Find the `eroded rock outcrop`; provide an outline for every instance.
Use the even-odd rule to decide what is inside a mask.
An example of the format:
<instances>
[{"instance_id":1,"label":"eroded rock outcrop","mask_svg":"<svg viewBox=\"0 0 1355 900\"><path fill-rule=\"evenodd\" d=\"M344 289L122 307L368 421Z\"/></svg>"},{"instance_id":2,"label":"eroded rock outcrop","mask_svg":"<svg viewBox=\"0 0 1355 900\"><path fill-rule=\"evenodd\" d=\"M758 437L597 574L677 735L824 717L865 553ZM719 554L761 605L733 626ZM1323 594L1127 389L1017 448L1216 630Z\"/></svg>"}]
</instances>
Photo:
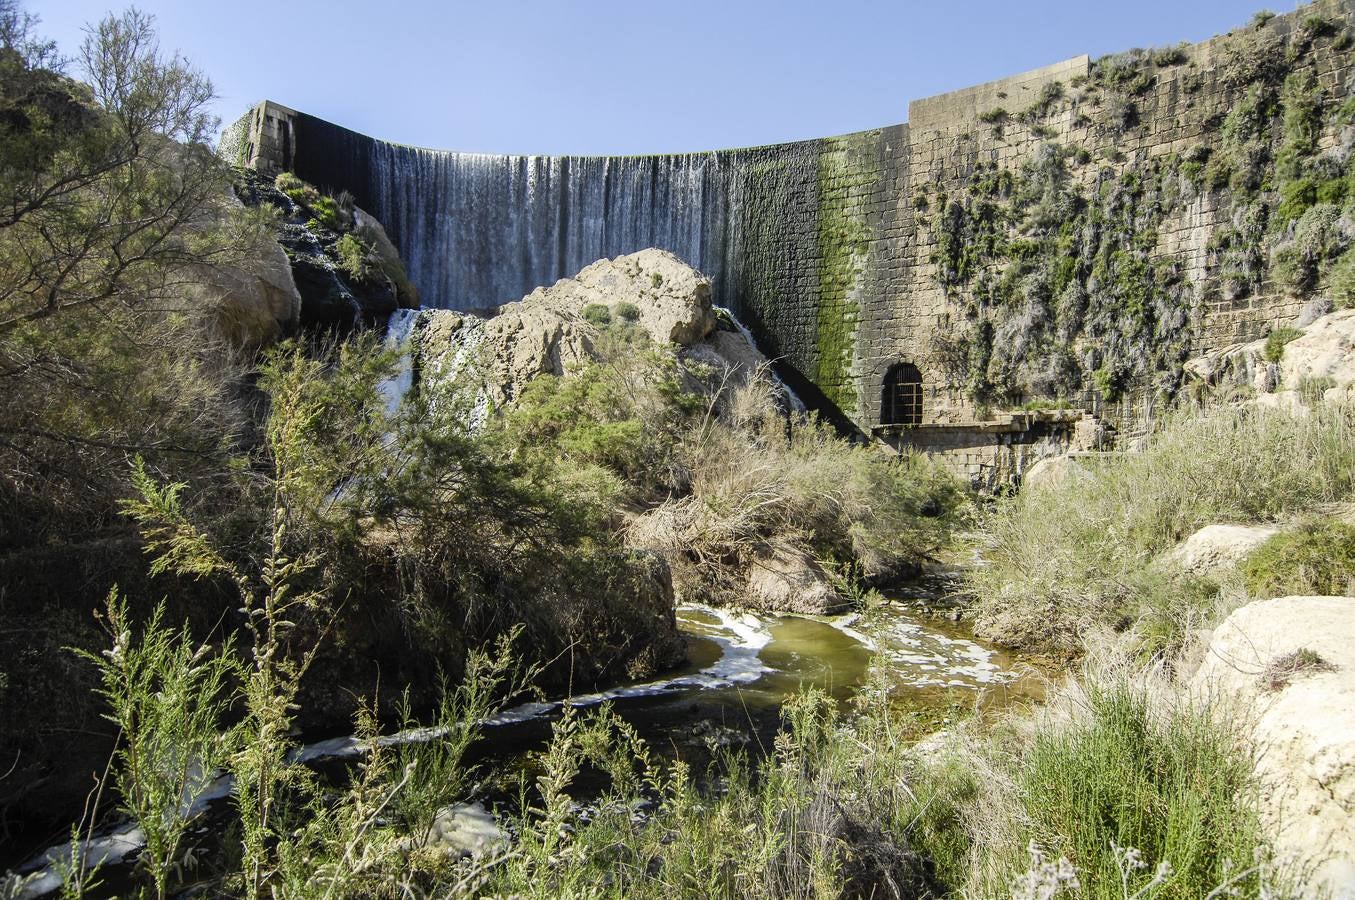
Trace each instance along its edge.
<instances>
[{"instance_id":1,"label":"eroded rock outcrop","mask_svg":"<svg viewBox=\"0 0 1355 900\"><path fill-rule=\"evenodd\" d=\"M1163 558L1167 562L1195 575L1208 575L1237 564L1250 553L1278 533L1278 529L1266 526L1247 526L1220 524L1213 524L1199 529L1179 545L1166 553Z\"/></svg>"},{"instance_id":2,"label":"eroded rock outcrop","mask_svg":"<svg viewBox=\"0 0 1355 900\"><path fill-rule=\"evenodd\" d=\"M768 363L732 322L722 326L712 305L710 280L666 250L649 249L610 260L598 260L578 273L484 314L426 309L417 348L425 371L456 375L472 369L489 403L498 407L512 402L530 380L540 375L568 376L597 356L604 330L612 323L641 329L655 344L677 346L684 361L747 377ZM698 378L688 385L693 390L701 389Z\"/></svg>"},{"instance_id":3,"label":"eroded rock outcrop","mask_svg":"<svg viewBox=\"0 0 1355 900\"><path fill-rule=\"evenodd\" d=\"M1259 405L1293 407L1300 403L1300 393L1306 386L1317 385L1317 391L1328 397L1350 392L1355 382L1355 309L1343 309L1321 316L1305 326L1297 337L1284 344L1278 360L1267 359L1267 339L1228 346L1187 362L1184 367L1187 374L1211 386L1244 386L1255 390ZM1310 396L1317 394L1310 389Z\"/></svg>"},{"instance_id":4,"label":"eroded rock outcrop","mask_svg":"<svg viewBox=\"0 0 1355 900\"><path fill-rule=\"evenodd\" d=\"M1315 894L1325 889L1341 899L1355 897L1355 598L1323 596L1292 596L1252 603L1234 612L1213 634L1204 660L1194 677L1194 689L1209 702L1235 704L1241 721L1248 723L1257 751L1255 766L1262 793L1259 812L1277 853L1290 859L1304 874L1304 883Z\"/></svg>"}]
</instances>

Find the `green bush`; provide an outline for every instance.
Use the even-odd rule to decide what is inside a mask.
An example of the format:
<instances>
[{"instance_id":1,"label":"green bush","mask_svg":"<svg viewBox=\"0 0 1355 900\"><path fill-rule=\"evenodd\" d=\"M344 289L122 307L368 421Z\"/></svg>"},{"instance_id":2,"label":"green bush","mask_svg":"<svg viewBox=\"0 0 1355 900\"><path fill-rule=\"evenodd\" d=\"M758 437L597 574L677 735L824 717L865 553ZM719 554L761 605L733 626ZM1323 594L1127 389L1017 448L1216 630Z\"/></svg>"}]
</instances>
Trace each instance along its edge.
<instances>
[{"instance_id":1,"label":"green bush","mask_svg":"<svg viewBox=\"0 0 1355 900\"><path fill-rule=\"evenodd\" d=\"M1350 594L1355 587L1355 526L1333 519L1311 519L1290 530L1277 534L1246 557L1240 565L1248 591L1254 597L1315 594L1322 595Z\"/></svg>"},{"instance_id":2,"label":"green bush","mask_svg":"<svg viewBox=\"0 0 1355 900\"><path fill-rule=\"evenodd\" d=\"M1337 308L1345 308L1355 305L1355 250L1347 250L1335 263L1328 274L1328 288L1334 304Z\"/></svg>"},{"instance_id":3,"label":"green bush","mask_svg":"<svg viewBox=\"0 0 1355 900\"><path fill-rule=\"evenodd\" d=\"M1266 339L1263 352L1263 357L1266 361L1274 363L1280 362L1284 354L1284 349L1288 344L1302 335L1302 331L1293 327L1283 326L1271 330Z\"/></svg>"},{"instance_id":4,"label":"green bush","mask_svg":"<svg viewBox=\"0 0 1355 900\"><path fill-rule=\"evenodd\" d=\"M948 896L989 897L1066 896L1058 890L1032 891L1033 885L1060 882L1070 896L1122 900L1129 896L1184 898L1228 895L1227 888L1251 897L1274 887L1271 866L1256 811L1256 794L1251 762L1227 721L1169 694L1162 684L1115 671L1083 674L1081 683L1051 696L1051 711L1007 730L999 726L986 734L960 731L919 761L910 785L914 795L913 846L934 862Z\"/></svg>"},{"instance_id":5,"label":"green bush","mask_svg":"<svg viewBox=\"0 0 1355 900\"><path fill-rule=\"evenodd\" d=\"M370 250L361 240L351 233L344 233L334 245L334 251L338 258L340 269L352 278L358 281L364 281L372 272L372 265L368 262Z\"/></svg>"},{"instance_id":6,"label":"green bush","mask_svg":"<svg viewBox=\"0 0 1355 900\"><path fill-rule=\"evenodd\" d=\"M639 321L641 313L639 307L632 303L626 301L622 301L613 305L612 310L617 319L623 322L634 323ZM656 277L661 279L661 276L655 273Z\"/></svg>"},{"instance_id":7,"label":"green bush","mask_svg":"<svg viewBox=\"0 0 1355 900\"><path fill-rule=\"evenodd\" d=\"M275 186L290 199L312 213L314 220L323 227L335 231L342 231L343 221L338 203L334 199L323 194L314 187L290 172L281 172L275 180Z\"/></svg>"},{"instance_id":8,"label":"green bush","mask_svg":"<svg viewBox=\"0 0 1355 900\"><path fill-rule=\"evenodd\" d=\"M606 305L599 303L590 303L585 306L582 311L582 315L585 320L597 326L602 327L609 325L612 320L612 313Z\"/></svg>"}]
</instances>

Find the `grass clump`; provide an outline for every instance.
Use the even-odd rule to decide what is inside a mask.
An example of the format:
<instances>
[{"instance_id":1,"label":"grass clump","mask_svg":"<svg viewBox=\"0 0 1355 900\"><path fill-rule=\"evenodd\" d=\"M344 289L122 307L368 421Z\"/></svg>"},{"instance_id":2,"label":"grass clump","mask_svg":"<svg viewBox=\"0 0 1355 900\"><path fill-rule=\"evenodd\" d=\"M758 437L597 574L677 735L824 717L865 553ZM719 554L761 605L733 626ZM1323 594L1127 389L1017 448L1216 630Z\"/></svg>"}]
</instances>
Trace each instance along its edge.
<instances>
[{"instance_id":1,"label":"grass clump","mask_svg":"<svg viewBox=\"0 0 1355 900\"><path fill-rule=\"evenodd\" d=\"M1272 537L1245 558L1240 566L1248 592L1254 597L1273 597L1289 595L1338 595L1355 593L1355 526L1335 519L1314 518Z\"/></svg>"},{"instance_id":2,"label":"grass clump","mask_svg":"<svg viewBox=\"0 0 1355 900\"><path fill-rule=\"evenodd\" d=\"M1337 386L1334 378L1327 376L1316 376L1306 375L1301 377L1296 389L1300 398L1305 405L1312 406L1323 401L1326 391Z\"/></svg>"},{"instance_id":3,"label":"grass clump","mask_svg":"<svg viewBox=\"0 0 1355 900\"><path fill-rule=\"evenodd\" d=\"M1271 330L1266 339L1263 352L1263 357L1267 362L1278 363L1283 358L1285 346L1302 335L1302 331L1293 327L1283 326Z\"/></svg>"},{"instance_id":4,"label":"grass clump","mask_svg":"<svg viewBox=\"0 0 1355 900\"><path fill-rule=\"evenodd\" d=\"M281 172L275 180L275 186L290 199L311 213L315 221L324 227L334 231L343 231L344 222L339 203L333 198L328 196L290 172Z\"/></svg>"},{"instance_id":5,"label":"grass clump","mask_svg":"<svg viewBox=\"0 0 1355 900\"><path fill-rule=\"evenodd\" d=\"M1268 665L1261 675L1260 679L1263 686L1270 691L1278 691L1289 685L1292 681L1306 673L1328 672L1335 671L1335 667L1317 652L1307 648L1300 648L1276 658Z\"/></svg>"},{"instance_id":6,"label":"grass clump","mask_svg":"<svg viewBox=\"0 0 1355 900\"><path fill-rule=\"evenodd\" d=\"M1073 889L1076 896L1122 900L1127 896L1199 898L1224 887L1254 893L1271 880L1255 808L1250 761L1232 731L1208 710L1196 709L1148 684L1122 676L1092 676L1086 688L1061 695L1029 730L1000 733L994 738L959 737L939 758L924 760L917 788L920 809L917 847L935 858L948 889L967 896L1055 896L1021 889L1041 884Z\"/></svg>"},{"instance_id":7,"label":"grass clump","mask_svg":"<svg viewBox=\"0 0 1355 900\"><path fill-rule=\"evenodd\" d=\"M1183 412L1167 418L1143 452L1105 459L1094 470L1095 477L1024 492L1001 502L986 521L990 544L982 551L987 564L975 569L969 579L977 630L983 635L1012 645L1079 651L1081 634L1095 625L1127 630L1151 612L1159 643L1172 644L1187 623L1213 612L1208 591L1183 588L1178 576L1151 567L1152 559L1205 525L1218 522L1268 522L1350 496L1355 478L1355 410L1344 404L1324 404L1300 414L1267 409L1221 408L1203 412Z\"/></svg>"}]
</instances>

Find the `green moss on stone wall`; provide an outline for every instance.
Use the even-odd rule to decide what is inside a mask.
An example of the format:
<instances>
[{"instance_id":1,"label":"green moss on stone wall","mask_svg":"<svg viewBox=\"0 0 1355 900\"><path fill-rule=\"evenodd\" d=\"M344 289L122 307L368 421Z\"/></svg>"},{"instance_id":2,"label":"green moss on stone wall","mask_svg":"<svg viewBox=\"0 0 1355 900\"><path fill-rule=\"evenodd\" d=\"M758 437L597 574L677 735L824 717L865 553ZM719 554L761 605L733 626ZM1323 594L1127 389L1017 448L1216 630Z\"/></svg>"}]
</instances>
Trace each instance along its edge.
<instances>
[{"instance_id":1,"label":"green moss on stone wall","mask_svg":"<svg viewBox=\"0 0 1355 900\"><path fill-rule=\"evenodd\" d=\"M857 328L860 315L860 291L872 233L864 214L876 173L865 163L861 135L823 140L819 158L818 239L819 275L816 332L816 359L814 380L827 397L849 416L858 413L857 385L853 377Z\"/></svg>"}]
</instances>

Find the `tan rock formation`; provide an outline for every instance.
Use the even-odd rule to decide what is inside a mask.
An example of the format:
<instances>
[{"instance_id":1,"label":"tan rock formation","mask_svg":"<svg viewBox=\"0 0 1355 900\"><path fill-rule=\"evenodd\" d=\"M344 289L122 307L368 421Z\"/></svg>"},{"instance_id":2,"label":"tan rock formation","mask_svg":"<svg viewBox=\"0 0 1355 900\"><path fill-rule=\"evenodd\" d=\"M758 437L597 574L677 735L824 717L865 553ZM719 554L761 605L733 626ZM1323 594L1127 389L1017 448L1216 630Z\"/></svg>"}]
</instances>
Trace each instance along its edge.
<instances>
[{"instance_id":1,"label":"tan rock formation","mask_svg":"<svg viewBox=\"0 0 1355 900\"><path fill-rule=\"evenodd\" d=\"M747 601L755 608L800 614L829 614L841 612L851 604L831 584L827 574L815 559L801 549L779 544L754 559L748 574Z\"/></svg>"},{"instance_id":2,"label":"tan rock formation","mask_svg":"<svg viewBox=\"0 0 1355 900\"><path fill-rule=\"evenodd\" d=\"M1176 547L1164 554L1164 561L1178 566L1187 572L1198 575L1207 575L1236 564L1279 532L1274 527L1215 524L1201 528Z\"/></svg>"},{"instance_id":3,"label":"tan rock formation","mask_svg":"<svg viewBox=\"0 0 1355 900\"><path fill-rule=\"evenodd\" d=\"M256 350L273 343L297 325L301 308L301 298L293 278L291 266L282 246L272 237L261 238L254 253L240 263L227 266L199 266L194 269L194 280L187 288L189 302L195 307L208 310L219 333L232 344L250 350Z\"/></svg>"},{"instance_id":4,"label":"tan rock formation","mask_svg":"<svg viewBox=\"0 0 1355 900\"><path fill-rule=\"evenodd\" d=\"M656 343L674 343L685 346L704 339L715 328L716 320L711 304L711 288L709 279L668 251L651 248L610 260L600 260L584 268L575 277L562 279L549 287L538 288L519 302L529 306L542 306L560 312L581 313L588 305L599 304L613 309L620 303L632 303L639 311L639 324ZM515 305L511 303L500 308L500 313Z\"/></svg>"},{"instance_id":5,"label":"tan rock formation","mask_svg":"<svg viewBox=\"0 0 1355 900\"><path fill-rule=\"evenodd\" d=\"M1257 749L1256 768L1262 791L1260 811L1275 850L1303 871L1304 896L1355 897L1355 599L1347 597L1293 596L1252 603L1234 612L1214 633L1204 660L1192 681L1195 692L1212 702L1237 704L1242 720L1248 722Z\"/></svg>"}]
</instances>

